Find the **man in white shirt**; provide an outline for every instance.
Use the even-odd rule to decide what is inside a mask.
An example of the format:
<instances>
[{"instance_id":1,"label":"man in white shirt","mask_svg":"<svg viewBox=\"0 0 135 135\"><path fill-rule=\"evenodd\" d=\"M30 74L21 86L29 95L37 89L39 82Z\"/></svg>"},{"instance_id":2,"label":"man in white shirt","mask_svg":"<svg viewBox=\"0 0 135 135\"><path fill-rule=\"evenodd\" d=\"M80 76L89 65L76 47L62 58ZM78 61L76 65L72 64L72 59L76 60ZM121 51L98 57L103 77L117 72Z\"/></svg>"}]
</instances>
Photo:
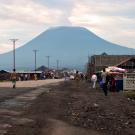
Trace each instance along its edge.
<instances>
[{"instance_id":1,"label":"man in white shirt","mask_svg":"<svg viewBox=\"0 0 135 135\"><path fill-rule=\"evenodd\" d=\"M91 78L92 84L92 88L95 88L96 86L97 79L97 75L94 73Z\"/></svg>"}]
</instances>

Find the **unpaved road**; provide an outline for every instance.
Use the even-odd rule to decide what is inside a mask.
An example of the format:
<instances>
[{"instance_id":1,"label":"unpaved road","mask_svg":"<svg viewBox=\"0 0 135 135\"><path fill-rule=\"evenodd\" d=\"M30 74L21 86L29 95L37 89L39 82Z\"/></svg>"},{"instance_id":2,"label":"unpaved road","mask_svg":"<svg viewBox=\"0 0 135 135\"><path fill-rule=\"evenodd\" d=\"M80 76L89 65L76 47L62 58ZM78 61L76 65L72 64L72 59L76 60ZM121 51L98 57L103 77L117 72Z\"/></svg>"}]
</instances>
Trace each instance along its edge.
<instances>
[{"instance_id":1,"label":"unpaved road","mask_svg":"<svg viewBox=\"0 0 135 135\"><path fill-rule=\"evenodd\" d=\"M100 135L102 134L98 132L93 130L81 128L82 127L76 127L72 125L68 125L70 124L64 122L60 120L52 119L48 119L47 122L47 127L44 127L41 133L43 135L64 135L62 134L67 135L91 135L89 134L94 135Z\"/></svg>"},{"instance_id":2,"label":"unpaved road","mask_svg":"<svg viewBox=\"0 0 135 135\"><path fill-rule=\"evenodd\" d=\"M16 83L16 87L19 88L33 88L38 87L44 85L46 85L51 83L55 83L65 80L63 79L48 79L46 80L38 80L34 81L36 80L22 81L17 81ZM6 81L8 82L0 82L0 88L12 88L12 82L10 81Z\"/></svg>"},{"instance_id":3,"label":"unpaved road","mask_svg":"<svg viewBox=\"0 0 135 135\"><path fill-rule=\"evenodd\" d=\"M54 85L58 85L59 83L60 82L64 80L62 79L57 80L53 79L48 80L31 81L27 81L17 82L17 88L15 89L12 88L12 83L10 82L1 82L0 85L0 135L6 134L8 130L8 128L10 128L15 124L25 123L33 121L33 120L28 119L19 117L23 112L23 111L31 105L33 101L34 100L40 95L45 92L48 92L49 89L48 88L44 88L41 86L45 86L47 87L49 85L53 86Z\"/></svg>"},{"instance_id":4,"label":"unpaved road","mask_svg":"<svg viewBox=\"0 0 135 135\"><path fill-rule=\"evenodd\" d=\"M13 98L8 99L1 102L0 107L0 135L134 135L135 131L135 100L130 100L124 97L122 92L118 93L109 93L109 97L105 97L102 92L99 88L95 89L89 88L89 84L84 82L80 83L79 87L72 81L68 82L56 83L56 84L44 86L37 88L33 89L29 88L29 93L27 89L22 88L23 93L13 95ZM15 91L12 93L16 93Z\"/></svg>"}]
</instances>

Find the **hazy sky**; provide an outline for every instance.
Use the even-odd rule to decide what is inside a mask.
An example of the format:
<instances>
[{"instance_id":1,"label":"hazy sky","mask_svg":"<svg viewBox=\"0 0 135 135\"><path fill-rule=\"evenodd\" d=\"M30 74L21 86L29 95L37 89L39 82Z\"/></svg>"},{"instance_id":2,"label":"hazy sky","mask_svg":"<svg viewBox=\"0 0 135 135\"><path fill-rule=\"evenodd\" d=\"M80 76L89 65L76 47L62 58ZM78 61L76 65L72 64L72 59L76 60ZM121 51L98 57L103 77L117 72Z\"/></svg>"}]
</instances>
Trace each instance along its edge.
<instances>
[{"instance_id":1,"label":"hazy sky","mask_svg":"<svg viewBox=\"0 0 135 135\"><path fill-rule=\"evenodd\" d=\"M99 36L109 41L129 47L135 48L135 0L0 0L0 53L8 51L12 49L12 44L8 39L15 38L19 39L16 46L18 47L22 45L30 40L45 30L50 27L59 26L81 26L87 28Z\"/></svg>"}]
</instances>

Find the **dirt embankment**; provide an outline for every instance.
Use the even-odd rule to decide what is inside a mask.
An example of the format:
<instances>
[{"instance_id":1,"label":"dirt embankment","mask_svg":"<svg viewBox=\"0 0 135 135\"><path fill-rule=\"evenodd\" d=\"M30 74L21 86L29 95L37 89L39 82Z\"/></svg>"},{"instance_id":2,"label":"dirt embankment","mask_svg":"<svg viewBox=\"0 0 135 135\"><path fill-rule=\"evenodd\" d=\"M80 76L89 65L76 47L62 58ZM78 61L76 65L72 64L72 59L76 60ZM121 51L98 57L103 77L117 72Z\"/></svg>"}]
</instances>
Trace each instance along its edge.
<instances>
[{"instance_id":1,"label":"dirt embankment","mask_svg":"<svg viewBox=\"0 0 135 135\"><path fill-rule=\"evenodd\" d=\"M84 82L80 83L79 87L73 82L65 82L57 86L51 86L49 90L41 95L38 99L36 99L30 107L25 109L21 117L26 117L34 121L28 124L24 124L16 125L12 128L10 130L7 135L59 135L63 134L68 135L73 135L77 133L80 135L85 135L89 134L96 135L134 135L135 131L135 101L129 100L123 96L123 92L117 93L110 93L106 98L100 89L93 89L89 88L89 84Z\"/></svg>"}]
</instances>

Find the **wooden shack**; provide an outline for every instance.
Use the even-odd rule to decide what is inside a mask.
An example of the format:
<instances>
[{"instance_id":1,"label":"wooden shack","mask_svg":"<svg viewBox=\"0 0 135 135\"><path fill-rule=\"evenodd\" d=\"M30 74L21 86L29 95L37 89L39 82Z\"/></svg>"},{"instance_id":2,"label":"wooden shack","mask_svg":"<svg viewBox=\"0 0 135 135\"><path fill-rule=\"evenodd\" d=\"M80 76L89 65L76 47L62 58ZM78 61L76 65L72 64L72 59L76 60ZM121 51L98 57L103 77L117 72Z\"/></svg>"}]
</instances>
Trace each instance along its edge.
<instances>
[{"instance_id":1,"label":"wooden shack","mask_svg":"<svg viewBox=\"0 0 135 135\"><path fill-rule=\"evenodd\" d=\"M130 72L133 71L135 71L135 55L109 55L105 53L104 53L100 55L94 55L90 57L89 56L88 65L87 71L90 75L91 74L94 72L98 72L102 70L104 68L111 66L117 66L122 68L127 69L129 70L130 68Z\"/></svg>"}]
</instances>

